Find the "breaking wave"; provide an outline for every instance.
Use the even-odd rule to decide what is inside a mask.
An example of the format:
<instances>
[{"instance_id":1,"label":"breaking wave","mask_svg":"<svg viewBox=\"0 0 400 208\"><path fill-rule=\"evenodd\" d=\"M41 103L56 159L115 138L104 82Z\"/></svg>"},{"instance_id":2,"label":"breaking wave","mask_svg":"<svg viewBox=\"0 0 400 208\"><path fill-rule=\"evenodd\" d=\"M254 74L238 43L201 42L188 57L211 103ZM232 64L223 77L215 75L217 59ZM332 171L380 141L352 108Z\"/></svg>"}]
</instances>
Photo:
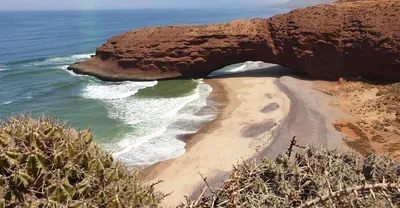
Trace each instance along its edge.
<instances>
[{"instance_id":1,"label":"breaking wave","mask_svg":"<svg viewBox=\"0 0 400 208\"><path fill-rule=\"evenodd\" d=\"M95 99L103 101L107 107L109 117L113 119L119 120L134 127L135 131L127 134L116 143L110 143L102 145L108 150L113 152L115 157L128 165L149 165L160 161L178 157L185 153L185 143L178 139L179 135L194 133L201 127L195 125L215 118L216 112L212 112L201 115L196 115L202 108L207 106L207 98L213 89L199 79L196 89L190 94L182 97L166 98L140 98L133 96L140 90L149 87L155 86L158 82L137 82L107 83L97 83L89 84L83 91L82 96L89 99Z\"/></svg>"}]
</instances>

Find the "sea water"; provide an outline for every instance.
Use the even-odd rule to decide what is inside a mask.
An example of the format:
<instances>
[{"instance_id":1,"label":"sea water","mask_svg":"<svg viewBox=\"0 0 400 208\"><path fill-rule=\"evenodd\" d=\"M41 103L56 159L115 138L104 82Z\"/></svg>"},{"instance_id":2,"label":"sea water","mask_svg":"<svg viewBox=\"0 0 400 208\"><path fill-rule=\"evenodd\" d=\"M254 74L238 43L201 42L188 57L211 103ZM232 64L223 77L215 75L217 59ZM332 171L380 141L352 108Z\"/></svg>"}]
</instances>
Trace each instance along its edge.
<instances>
[{"instance_id":1,"label":"sea water","mask_svg":"<svg viewBox=\"0 0 400 208\"><path fill-rule=\"evenodd\" d=\"M185 143L179 139L181 135L195 133L205 123L214 119L218 113L212 100L207 99L213 89L201 80L181 80L138 82L104 82L90 76L75 74L67 70L68 65L88 59L95 53L95 49L109 38L120 33L139 28L160 25L178 25L218 23L238 19L258 17L269 17L275 14L287 12L286 10L272 9L243 9L241 10L127 10L93 11L36 11L0 12L0 23L1 27L0 42L0 119L4 120L11 115L28 114L35 116L45 115L53 117L61 122L67 121L71 127L82 129L90 128L94 132L95 140L118 159L129 165L148 165L164 160L177 157L185 153ZM232 73L260 65L256 61L225 68L221 73Z\"/></svg>"}]
</instances>

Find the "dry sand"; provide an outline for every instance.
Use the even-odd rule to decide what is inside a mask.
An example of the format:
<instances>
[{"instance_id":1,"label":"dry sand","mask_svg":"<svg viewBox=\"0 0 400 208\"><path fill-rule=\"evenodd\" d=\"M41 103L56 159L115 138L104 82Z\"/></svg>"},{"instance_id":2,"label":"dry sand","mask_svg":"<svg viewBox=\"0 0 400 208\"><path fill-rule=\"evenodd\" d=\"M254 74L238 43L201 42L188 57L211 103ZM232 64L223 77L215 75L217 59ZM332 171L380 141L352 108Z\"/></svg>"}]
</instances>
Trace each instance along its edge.
<instances>
[{"instance_id":1,"label":"dry sand","mask_svg":"<svg viewBox=\"0 0 400 208\"><path fill-rule=\"evenodd\" d=\"M151 179L150 183L160 180L165 181L156 187L158 190L166 193L174 192L164 200L163 206L175 206L184 201L184 195L191 197L196 197L199 193L204 184L200 173L209 179L214 179L209 181L213 186L217 186L222 180L228 177L233 166L255 156L262 150L270 144L273 131L278 127L281 120L287 115L290 106L290 102L286 95L280 91L274 83L277 78L273 76L275 75L273 70L263 76L252 73L245 73L252 78L243 76L237 77L233 76L208 80L205 81L212 85L215 89L220 83L224 89L219 89L217 93L223 94L225 91L228 101L220 116L208 126L190 138L188 142L187 152L179 158L163 162L147 169L147 179Z\"/></svg>"}]
</instances>

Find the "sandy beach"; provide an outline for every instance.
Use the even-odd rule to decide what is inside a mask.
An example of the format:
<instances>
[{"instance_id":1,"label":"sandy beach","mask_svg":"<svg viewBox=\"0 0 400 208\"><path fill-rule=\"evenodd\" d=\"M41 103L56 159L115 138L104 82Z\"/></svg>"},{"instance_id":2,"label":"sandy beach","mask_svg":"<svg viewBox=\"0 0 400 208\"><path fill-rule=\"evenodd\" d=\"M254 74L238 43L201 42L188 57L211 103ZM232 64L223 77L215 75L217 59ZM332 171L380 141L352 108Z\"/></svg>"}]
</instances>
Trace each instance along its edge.
<instances>
[{"instance_id":1,"label":"sandy beach","mask_svg":"<svg viewBox=\"0 0 400 208\"><path fill-rule=\"evenodd\" d=\"M294 76L291 70L278 66L272 66L267 68L227 75L205 80L214 90L212 94L216 100L224 105L218 118L196 133L185 140L187 152L182 156L172 160L161 162L148 168L143 172L148 183L154 183L161 180L165 182L157 185L157 189L165 193L172 193L164 201L163 207L173 207L184 201L186 196L192 199L197 199L205 185L202 176L206 178L210 186L219 187L230 175L233 166L247 160L259 160L265 157L273 158L286 151L293 136L297 136L300 144L304 145L311 144L341 151L348 151L347 147L342 140L343 135L334 129L333 125L337 120L344 119L344 114L330 104L332 98L315 88L315 82Z\"/></svg>"},{"instance_id":2,"label":"sandy beach","mask_svg":"<svg viewBox=\"0 0 400 208\"><path fill-rule=\"evenodd\" d=\"M217 186L220 182L228 177L233 166L255 156L266 147L270 144L272 135L279 125L281 121L289 113L290 102L287 96L278 89L274 82L277 78L273 76L274 70L265 76L253 76L252 78L237 75L228 77L205 80L216 90L214 96L226 96L227 100L226 105L223 109L219 117L209 125L190 138L187 145L187 152L182 156L173 160L162 162L148 169L146 178L153 182L163 180L164 182L157 186L157 189L165 193L173 193L165 199L163 206L175 206L184 201L184 194L192 198L201 193L200 189L205 185L200 174L208 178L208 182L213 186ZM247 73L248 76L252 76L252 73ZM215 89L221 87L223 89Z\"/></svg>"}]
</instances>

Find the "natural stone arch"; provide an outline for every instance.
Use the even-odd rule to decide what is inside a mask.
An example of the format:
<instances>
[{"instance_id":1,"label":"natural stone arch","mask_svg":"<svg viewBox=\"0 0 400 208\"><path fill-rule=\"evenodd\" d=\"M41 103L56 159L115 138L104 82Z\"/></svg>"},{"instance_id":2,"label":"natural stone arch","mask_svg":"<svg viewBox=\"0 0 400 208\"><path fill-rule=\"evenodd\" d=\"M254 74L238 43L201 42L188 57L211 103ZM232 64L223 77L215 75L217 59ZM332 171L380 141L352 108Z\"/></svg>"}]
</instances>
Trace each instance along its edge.
<instances>
[{"instance_id":1,"label":"natural stone arch","mask_svg":"<svg viewBox=\"0 0 400 208\"><path fill-rule=\"evenodd\" d=\"M183 77L190 78L203 77L216 70L228 65L248 61L262 61L282 65L308 74L314 77L326 79L336 79L340 77L361 76L368 78L373 78L393 80L400 80L400 20L400 1L389 1L382 1L342 2L311 7L295 10L287 14L275 16L269 19L237 20L229 23L221 24L194 26L177 26L155 27L132 31L111 38L108 42L97 48L96 56L90 60L74 65L68 68L78 73L89 74L105 80L149 80L179 78Z\"/></svg>"}]
</instances>

